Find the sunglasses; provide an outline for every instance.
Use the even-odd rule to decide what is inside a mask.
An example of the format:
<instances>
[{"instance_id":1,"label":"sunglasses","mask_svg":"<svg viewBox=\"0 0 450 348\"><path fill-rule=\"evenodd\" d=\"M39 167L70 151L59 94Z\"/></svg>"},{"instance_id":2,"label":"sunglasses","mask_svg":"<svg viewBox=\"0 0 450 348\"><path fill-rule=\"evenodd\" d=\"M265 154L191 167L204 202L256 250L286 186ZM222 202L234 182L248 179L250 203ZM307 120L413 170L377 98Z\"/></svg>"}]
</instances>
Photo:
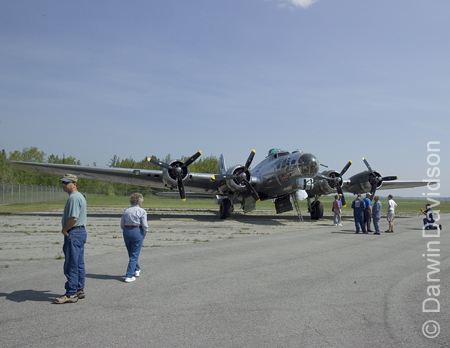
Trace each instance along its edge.
<instances>
[{"instance_id":1,"label":"sunglasses","mask_svg":"<svg viewBox=\"0 0 450 348\"><path fill-rule=\"evenodd\" d=\"M71 181L69 182L61 182L62 185L67 185L73 182Z\"/></svg>"}]
</instances>

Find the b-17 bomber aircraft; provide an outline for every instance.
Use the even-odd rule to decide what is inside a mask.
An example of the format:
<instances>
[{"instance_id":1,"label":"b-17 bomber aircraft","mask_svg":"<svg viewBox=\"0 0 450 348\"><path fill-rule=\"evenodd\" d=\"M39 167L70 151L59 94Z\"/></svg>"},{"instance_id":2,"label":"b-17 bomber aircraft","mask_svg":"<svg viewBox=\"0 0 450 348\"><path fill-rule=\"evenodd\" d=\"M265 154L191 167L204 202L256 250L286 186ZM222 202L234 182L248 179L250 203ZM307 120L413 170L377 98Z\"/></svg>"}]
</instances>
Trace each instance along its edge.
<instances>
[{"instance_id":1,"label":"b-17 bomber aircraft","mask_svg":"<svg viewBox=\"0 0 450 348\"><path fill-rule=\"evenodd\" d=\"M377 189L393 189L418 187L427 185L426 181L401 181L395 176L383 176L372 169L367 160L363 158L368 170L354 175L346 180L342 178L353 162L349 161L341 171L327 170L319 174L320 162L313 154L297 150L292 152L271 148L267 157L252 169L249 169L255 155L255 149L250 154L245 165L238 165L227 168L223 155L220 156L218 173L191 173L189 167L201 154L201 150L185 161L177 160L166 163L153 158L147 158L148 161L162 167L162 170L154 170L100 167L28 162L10 162L12 166L21 170L62 176L67 173L76 174L79 178L150 187L160 189L177 190L182 200L186 200L186 195L198 197L211 197L220 207L220 219L230 218L236 204L240 204L244 212L255 210L257 201L272 199L275 204L276 212L281 213L296 209L298 216L302 220L297 198L307 198L308 210L313 220L323 218L323 206L319 199L323 195L348 192L354 194L371 192L373 197ZM345 199L343 195L342 202L345 207Z\"/></svg>"}]
</instances>

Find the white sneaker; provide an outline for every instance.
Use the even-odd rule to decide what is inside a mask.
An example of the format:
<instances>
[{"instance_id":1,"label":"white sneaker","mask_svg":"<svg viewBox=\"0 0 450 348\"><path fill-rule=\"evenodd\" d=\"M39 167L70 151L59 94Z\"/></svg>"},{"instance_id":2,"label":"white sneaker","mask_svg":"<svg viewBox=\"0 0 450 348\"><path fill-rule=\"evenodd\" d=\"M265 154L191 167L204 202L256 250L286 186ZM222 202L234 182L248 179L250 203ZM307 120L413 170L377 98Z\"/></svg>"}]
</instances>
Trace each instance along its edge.
<instances>
[{"instance_id":1,"label":"white sneaker","mask_svg":"<svg viewBox=\"0 0 450 348\"><path fill-rule=\"evenodd\" d=\"M338 226L344 226L342 224L338 224Z\"/></svg>"},{"instance_id":2,"label":"white sneaker","mask_svg":"<svg viewBox=\"0 0 450 348\"><path fill-rule=\"evenodd\" d=\"M125 282L130 283L128 282L132 282L136 280L136 279L134 276L130 278L128 277L125 278Z\"/></svg>"},{"instance_id":3,"label":"white sneaker","mask_svg":"<svg viewBox=\"0 0 450 348\"><path fill-rule=\"evenodd\" d=\"M136 271L135 270L134 275L135 277L139 277L140 275L140 270Z\"/></svg>"}]
</instances>

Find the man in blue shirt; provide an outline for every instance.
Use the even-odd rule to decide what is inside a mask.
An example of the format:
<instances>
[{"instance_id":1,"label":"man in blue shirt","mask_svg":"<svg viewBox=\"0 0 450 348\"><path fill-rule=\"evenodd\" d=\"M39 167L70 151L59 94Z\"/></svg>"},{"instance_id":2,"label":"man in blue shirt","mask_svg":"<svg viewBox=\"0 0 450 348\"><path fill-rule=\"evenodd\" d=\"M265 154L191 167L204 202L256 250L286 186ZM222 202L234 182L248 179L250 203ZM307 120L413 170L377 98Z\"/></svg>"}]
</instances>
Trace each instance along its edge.
<instances>
[{"instance_id":1,"label":"man in blue shirt","mask_svg":"<svg viewBox=\"0 0 450 348\"><path fill-rule=\"evenodd\" d=\"M435 224L435 215L433 209L432 209L430 204L426 204L426 210L421 209L422 214L426 215L427 216L423 219L424 227L425 230L433 230L438 228L438 225ZM439 225L439 230L441 230L442 229L442 225Z\"/></svg>"},{"instance_id":2,"label":"man in blue shirt","mask_svg":"<svg viewBox=\"0 0 450 348\"><path fill-rule=\"evenodd\" d=\"M87 233L85 228L87 217L87 210L85 198L77 189L77 177L72 174L65 174L60 181L65 192L70 195L65 205L62 221L62 233L64 236L64 242L63 249L65 257L64 268L64 273L67 279L65 286L66 292L63 296L56 298L53 302L58 304L69 303L73 303L85 297L84 289L85 281L84 247L87 237Z\"/></svg>"},{"instance_id":3,"label":"man in blue shirt","mask_svg":"<svg viewBox=\"0 0 450 348\"><path fill-rule=\"evenodd\" d=\"M373 222L375 230L375 235L380 235L379 221L381 218L381 211L382 205L380 201L379 200L379 196L375 196L374 198L374 202L373 206L372 213Z\"/></svg>"},{"instance_id":4,"label":"man in blue shirt","mask_svg":"<svg viewBox=\"0 0 450 348\"><path fill-rule=\"evenodd\" d=\"M372 212L371 194L369 193L367 193L365 198L363 199L364 205L364 217L365 223L367 227L367 232L372 232L371 227L370 229Z\"/></svg>"},{"instance_id":5,"label":"man in blue shirt","mask_svg":"<svg viewBox=\"0 0 450 348\"><path fill-rule=\"evenodd\" d=\"M358 194L356 199L352 202L352 208L354 212L354 218L356 229L356 233L358 234L360 230L360 226L361 228L363 233L367 234L366 229L364 223L364 203L361 199L361 194Z\"/></svg>"}]
</instances>

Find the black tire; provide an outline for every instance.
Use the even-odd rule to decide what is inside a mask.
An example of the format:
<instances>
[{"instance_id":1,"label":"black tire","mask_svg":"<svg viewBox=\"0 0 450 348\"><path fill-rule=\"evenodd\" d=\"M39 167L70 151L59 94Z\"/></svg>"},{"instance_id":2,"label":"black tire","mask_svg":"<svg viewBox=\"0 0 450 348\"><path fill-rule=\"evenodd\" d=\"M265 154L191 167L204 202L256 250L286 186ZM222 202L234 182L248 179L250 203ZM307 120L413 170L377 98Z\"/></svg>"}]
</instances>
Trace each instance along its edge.
<instances>
[{"instance_id":1,"label":"black tire","mask_svg":"<svg viewBox=\"0 0 450 348\"><path fill-rule=\"evenodd\" d=\"M220 219L226 219L230 217L231 216L232 208L231 200L227 199L223 199L220 206Z\"/></svg>"},{"instance_id":2,"label":"black tire","mask_svg":"<svg viewBox=\"0 0 450 348\"><path fill-rule=\"evenodd\" d=\"M320 201L316 201L312 203L311 219L318 220L322 218L323 216L323 206L321 202Z\"/></svg>"}]
</instances>

